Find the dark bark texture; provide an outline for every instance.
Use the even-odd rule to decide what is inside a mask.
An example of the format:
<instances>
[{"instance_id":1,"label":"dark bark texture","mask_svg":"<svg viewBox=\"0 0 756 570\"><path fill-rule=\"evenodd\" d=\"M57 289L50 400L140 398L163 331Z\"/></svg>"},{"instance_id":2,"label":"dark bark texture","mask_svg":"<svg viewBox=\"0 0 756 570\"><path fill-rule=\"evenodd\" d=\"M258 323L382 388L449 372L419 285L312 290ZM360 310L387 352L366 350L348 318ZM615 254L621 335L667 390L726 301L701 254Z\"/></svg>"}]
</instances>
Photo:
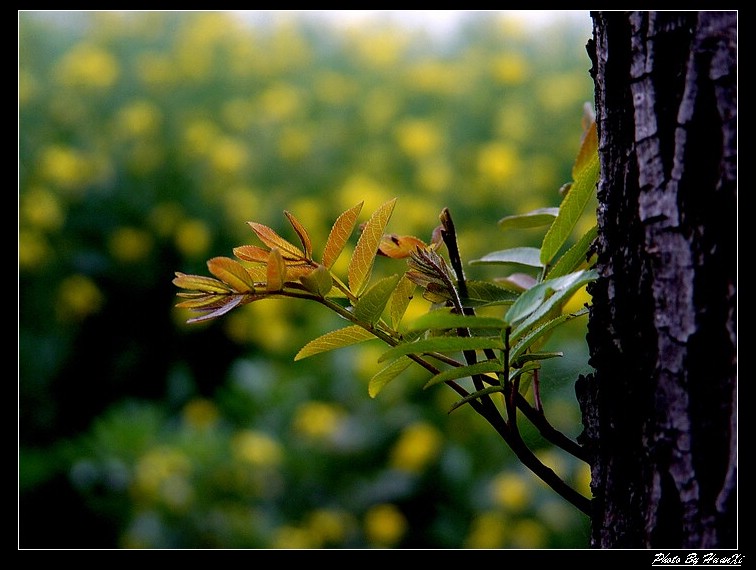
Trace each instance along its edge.
<instances>
[{"instance_id":1,"label":"dark bark texture","mask_svg":"<svg viewBox=\"0 0 756 570\"><path fill-rule=\"evenodd\" d=\"M594 34L587 47L593 63L601 172L598 188L598 281L592 285L593 305L587 330L594 374L579 379L576 388L585 428L580 440L591 456L593 501L591 546L597 548L737 548L737 382L736 289L737 267L737 100L737 12L597 12L592 14Z\"/></svg>"}]
</instances>

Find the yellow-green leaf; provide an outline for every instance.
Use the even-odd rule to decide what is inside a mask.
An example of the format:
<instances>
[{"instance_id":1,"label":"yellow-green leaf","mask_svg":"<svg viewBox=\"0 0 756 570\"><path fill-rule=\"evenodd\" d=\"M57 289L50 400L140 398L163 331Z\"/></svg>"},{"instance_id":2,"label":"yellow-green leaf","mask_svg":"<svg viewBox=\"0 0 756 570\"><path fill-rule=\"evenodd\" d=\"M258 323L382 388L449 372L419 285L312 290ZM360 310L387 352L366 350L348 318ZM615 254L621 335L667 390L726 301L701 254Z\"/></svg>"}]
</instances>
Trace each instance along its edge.
<instances>
[{"instance_id":1,"label":"yellow-green leaf","mask_svg":"<svg viewBox=\"0 0 756 570\"><path fill-rule=\"evenodd\" d=\"M305 254L297 247L282 237L269 227L259 223L253 222L248 222L248 224L253 230L261 241L270 248L278 248L283 258L291 260L305 260Z\"/></svg>"},{"instance_id":2,"label":"yellow-green leaf","mask_svg":"<svg viewBox=\"0 0 756 570\"><path fill-rule=\"evenodd\" d=\"M228 284L237 292L244 293L254 290L254 282L244 267L239 263L232 259L225 257L216 257L207 261L207 265L209 270L215 277Z\"/></svg>"},{"instance_id":3,"label":"yellow-green leaf","mask_svg":"<svg viewBox=\"0 0 756 570\"><path fill-rule=\"evenodd\" d=\"M324 265L319 264L316 268L308 273L301 275L300 280L307 290L324 298L331 291L333 284L333 280L329 271Z\"/></svg>"},{"instance_id":4,"label":"yellow-green leaf","mask_svg":"<svg viewBox=\"0 0 756 570\"><path fill-rule=\"evenodd\" d=\"M394 290L388 303L388 309L393 329L397 329L413 297L416 285L404 274Z\"/></svg>"},{"instance_id":5,"label":"yellow-green leaf","mask_svg":"<svg viewBox=\"0 0 756 570\"><path fill-rule=\"evenodd\" d=\"M566 241L578 221L595 190L599 175L599 164L595 123L593 123L586 134L582 143L578 157L573 167L573 176L574 180L571 187L559 207L559 213L547 232L541 246L540 260L543 265L549 265Z\"/></svg>"},{"instance_id":6,"label":"yellow-green leaf","mask_svg":"<svg viewBox=\"0 0 756 570\"><path fill-rule=\"evenodd\" d=\"M355 227L358 216L363 206L363 201L344 212L339 216L332 227L326 242L322 259L323 265L330 269L333 265L341 253Z\"/></svg>"},{"instance_id":7,"label":"yellow-green leaf","mask_svg":"<svg viewBox=\"0 0 756 570\"><path fill-rule=\"evenodd\" d=\"M273 247L270 252L267 265L267 272L266 291L271 292L280 291L283 287L286 277L286 267L281 252L277 247Z\"/></svg>"},{"instance_id":8,"label":"yellow-green leaf","mask_svg":"<svg viewBox=\"0 0 756 570\"><path fill-rule=\"evenodd\" d=\"M408 356L401 356L383 368L370 379L368 389L370 397L375 398L384 387L399 374L407 368L413 362Z\"/></svg>"},{"instance_id":9,"label":"yellow-green leaf","mask_svg":"<svg viewBox=\"0 0 756 570\"><path fill-rule=\"evenodd\" d=\"M234 291L226 284L216 279L204 276L193 275L189 275L178 272L175 272L176 277L173 280L173 284L178 287L183 289L211 293L230 293Z\"/></svg>"},{"instance_id":10,"label":"yellow-green leaf","mask_svg":"<svg viewBox=\"0 0 756 570\"><path fill-rule=\"evenodd\" d=\"M380 206L372 215L365 225L356 245L348 269L348 275L349 287L352 293L358 296L363 291L369 280L378 248L386 226L392 214L397 199L395 198Z\"/></svg>"},{"instance_id":11,"label":"yellow-green leaf","mask_svg":"<svg viewBox=\"0 0 756 570\"><path fill-rule=\"evenodd\" d=\"M439 383L475 375L484 374L492 374L504 371L502 364L498 359L493 359L470 365L450 368L435 375L425 384L424 389L428 388ZM495 376L491 377L492 382L497 380Z\"/></svg>"},{"instance_id":12,"label":"yellow-green leaf","mask_svg":"<svg viewBox=\"0 0 756 570\"><path fill-rule=\"evenodd\" d=\"M399 275L394 275L379 280L360 296L354 307L354 316L361 321L375 323L380 317L391 295L395 289L399 280Z\"/></svg>"},{"instance_id":13,"label":"yellow-green leaf","mask_svg":"<svg viewBox=\"0 0 756 570\"><path fill-rule=\"evenodd\" d=\"M308 260L312 258L312 247L311 240L307 231L301 223L296 218L290 211L284 211L285 215L290 222L295 231L299 237L304 249L305 254Z\"/></svg>"},{"instance_id":14,"label":"yellow-green leaf","mask_svg":"<svg viewBox=\"0 0 756 570\"><path fill-rule=\"evenodd\" d=\"M329 332L307 343L297 354L294 358L295 361L303 359L314 355L377 338L372 333L357 325L352 325L344 328Z\"/></svg>"},{"instance_id":15,"label":"yellow-green leaf","mask_svg":"<svg viewBox=\"0 0 756 570\"><path fill-rule=\"evenodd\" d=\"M499 349L503 348L503 343L499 337L475 337L439 336L418 340L414 342L402 343L388 350L379 357L378 361L381 362L404 355L413 354L419 354L429 352L451 352L471 350Z\"/></svg>"}]
</instances>

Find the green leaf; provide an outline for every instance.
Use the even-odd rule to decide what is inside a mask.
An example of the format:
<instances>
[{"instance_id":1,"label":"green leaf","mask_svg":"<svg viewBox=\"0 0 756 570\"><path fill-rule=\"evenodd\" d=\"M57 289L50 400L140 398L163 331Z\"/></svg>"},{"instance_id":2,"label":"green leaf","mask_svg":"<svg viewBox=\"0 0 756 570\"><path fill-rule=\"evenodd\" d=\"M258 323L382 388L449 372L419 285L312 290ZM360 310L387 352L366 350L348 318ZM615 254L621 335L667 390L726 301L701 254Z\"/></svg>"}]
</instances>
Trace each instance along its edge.
<instances>
[{"instance_id":1,"label":"green leaf","mask_svg":"<svg viewBox=\"0 0 756 570\"><path fill-rule=\"evenodd\" d=\"M541 304L520 323L512 332L509 339L513 341L523 336L528 330L537 325L538 321L548 316L551 311L557 309L565 302L581 287L595 280L599 276L595 270L584 270L555 279L550 281L562 281L558 290L554 291L552 295Z\"/></svg>"},{"instance_id":2,"label":"green leaf","mask_svg":"<svg viewBox=\"0 0 756 570\"><path fill-rule=\"evenodd\" d=\"M407 368L413 361L407 356L401 356L382 369L369 380L368 391L371 398L375 398L384 387L392 380Z\"/></svg>"},{"instance_id":3,"label":"green leaf","mask_svg":"<svg viewBox=\"0 0 756 570\"><path fill-rule=\"evenodd\" d=\"M580 282L587 272L581 271L552 279L548 279L523 292L507 312L505 319L508 323L513 324L523 319L538 309L544 302L548 294L570 287L574 282Z\"/></svg>"},{"instance_id":4,"label":"green leaf","mask_svg":"<svg viewBox=\"0 0 756 570\"><path fill-rule=\"evenodd\" d=\"M554 328L563 323L588 313L588 309L582 309L574 313L569 313L563 314L540 325L532 329L520 339L510 352L510 360L515 360L529 348L534 343L545 335L550 333Z\"/></svg>"},{"instance_id":5,"label":"green leaf","mask_svg":"<svg viewBox=\"0 0 756 570\"><path fill-rule=\"evenodd\" d=\"M470 262L472 264L511 264L522 265L539 268L544 266L540 260L540 249L531 247L517 247L489 253L481 258Z\"/></svg>"},{"instance_id":6,"label":"green leaf","mask_svg":"<svg viewBox=\"0 0 756 570\"><path fill-rule=\"evenodd\" d=\"M327 239L323 254L322 261L323 265L330 269L338 258L347 242L356 224L357 218L363 206L363 201L344 212L339 216L333 225Z\"/></svg>"},{"instance_id":7,"label":"green leaf","mask_svg":"<svg viewBox=\"0 0 756 570\"><path fill-rule=\"evenodd\" d=\"M563 352L538 352L534 353L527 353L522 355L512 362L513 367L519 367L523 365L528 362L537 361L560 357L563 357Z\"/></svg>"},{"instance_id":8,"label":"green leaf","mask_svg":"<svg viewBox=\"0 0 756 570\"><path fill-rule=\"evenodd\" d=\"M460 315L439 309L432 311L421 316L414 320L408 327L408 331L418 331L434 329L473 328L492 328L499 329L503 328L506 324L504 320L494 317L488 317Z\"/></svg>"},{"instance_id":9,"label":"green leaf","mask_svg":"<svg viewBox=\"0 0 756 570\"><path fill-rule=\"evenodd\" d=\"M352 325L344 328L329 332L309 342L295 355L294 360L297 361L317 354L352 345L376 338L373 334L358 325Z\"/></svg>"},{"instance_id":10,"label":"green leaf","mask_svg":"<svg viewBox=\"0 0 756 570\"><path fill-rule=\"evenodd\" d=\"M424 388L428 388L439 383L451 380L482 374L497 373L503 371L502 363L498 360L487 360L471 365L450 368L435 375L425 384ZM498 381L492 378L491 381Z\"/></svg>"},{"instance_id":11,"label":"green leaf","mask_svg":"<svg viewBox=\"0 0 756 570\"><path fill-rule=\"evenodd\" d=\"M560 205L559 214L549 229L542 243L540 260L545 265L549 264L568 238L586 206L595 191L600 171L595 123L594 122L585 137L573 169L573 176L574 180L570 189Z\"/></svg>"},{"instance_id":12,"label":"green leaf","mask_svg":"<svg viewBox=\"0 0 756 570\"><path fill-rule=\"evenodd\" d=\"M397 286L394 290L388 303L389 314L393 328L397 329L413 297L416 286L405 274L401 278Z\"/></svg>"},{"instance_id":13,"label":"green leaf","mask_svg":"<svg viewBox=\"0 0 756 570\"><path fill-rule=\"evenodd\" d=\"M466 280L467 290L467 297L461 299L464 306L483 306L509 304L514 303L520 294L515 291L501 287L487 281Z\"/></svg>"},{"instance_id":14,"label":"green leaf","mask_svg":"<svg viewBox=\"0 0 756 570\"><path fill-rule=\"evenodd\" d=\"M370 277L377 252L387 224L392 214L397 199L395 198L380 206L372 215L365 225L356 245L348 267L348 277L349 287L352 293L358 296L362 293Z\"/></svg>"},{"instance_id":15,"label":"green leaf","mask_svg":"<svg viewBox=\"0 0 756 570\"><path fill-rule=\"evenodd\" d=\"M403 343L392 348L383 354L377 361L381 362L404 355L431 352L450 352L468 350L501 349L503 346L501 339L497 337L474 337L440 336L415 341L410 343Z\"/></svg>"},{"instance_id":16,"label":"green leaf","mask_svg":"<svg viewBox=\"0 0 756 570\"><path fill-rule=\"evenodd\" d=\"M504 391L501 386L490 386L475 392L454 403L450 408L449 413L453 412L455 410L463 405L472 401L480 398L487 395Z\"/></svg>"},{"instance_id":17,"label":"green leaf","mask_svg":"<svg viewBox=\"0 0 756 570\"><path fill-rule=\"evenodd\" d=\"M586 258L592 244L597 235L597 226L595 225L581 237L579 241L567 250L556 262L547 273L547 278L554 278L562 276L575 271L582 263L586 262Z\"/></svg>"},{"instance_id":18,"label":"green leaf","mask_svg":"<svg viewBox=\"0 0 756 570\"><path fill-rule=\"evenodd\" d=\"M508 216L501 219L498 223L499 228L503 230L518 229L525 229L545 226L551 224L557 216L559 211L559 207L549 207L534 210L523 214Z\"/></svg>"},{"instance_id":19,"label":"green leaf","mask_svg":"<svg viewBox=\"0 0 756 570\"><path fill-rule=\"evenodd\" d=\"M333 280L329 271L324 265L319 264L312 272L300 276L300 280L307 290L319 296L324 297L329 294L333 286Z\"/></svg>"},{"instance_id":20,"label":"green leaf","mask_svg":"<svg viewBox=\"0 0 756 570\"><path fill-rule=\"evenodd\" d=\"M358 300L354 306L354 316L361 321L368 322L372 324L378 321L399 281L399 275L392 276L383 278L370 287Z\"/></svg>"}]
</instances>

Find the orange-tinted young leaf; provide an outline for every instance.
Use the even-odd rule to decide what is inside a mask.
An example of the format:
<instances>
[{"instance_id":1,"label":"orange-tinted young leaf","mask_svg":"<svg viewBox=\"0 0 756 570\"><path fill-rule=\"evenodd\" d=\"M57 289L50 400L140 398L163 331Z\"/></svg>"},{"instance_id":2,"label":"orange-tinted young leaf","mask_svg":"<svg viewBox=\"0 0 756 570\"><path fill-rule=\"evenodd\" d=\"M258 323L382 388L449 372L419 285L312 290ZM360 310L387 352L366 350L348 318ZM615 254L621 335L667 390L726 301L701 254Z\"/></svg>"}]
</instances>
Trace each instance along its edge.
<instances>
[{"instance_id":1,"label":"orange-tinted young leaf","mask_svg":"<svg viewBox=\"0 0 756 570\"><path fill-rule=\"evenodd\" d=\"M254 281L243 266L235 260L225 257L216 257L207 261L207 265L210 272L216 277L229 285L236 291L240 293L246 293L254 290Z\"/></svg>"},{"instance_id":2,"label":"orange-tinted young leaf","mask_svg":"<svg viewBox=\"0 0 756 570\"><path fill-rule=\"evenodd\" d=\"M258 263L267 263L269 252L269 250L253 245L243 245L233 249L234 255L240 259L246 261Z\"/></svg>"},{"instance_id":3,"label":"orange-tinted young leaf","mask_svg":"<svg viewBox=\"0 0 756 570\"><path fill-rule=\"evenodd\" d=\"M173 280L173 284L180 288L192 291L198 291L208 293L215 293L226 294L234 292L228 285L216 279L208 277L195 275L189 275L178 272L175 272L176 277Z\"/></svg>"},{"instance_id":4,"label":"orange-tinted young leaf","mask_svg":"<svg viewBox=\"0 0 756 570\"><path fill-rule=\"evenodd\" d=\"M407 257L418 247L425 249L427 246L423 241L413 236L399 236L395 234L386 234L382 237L377 254L396 259L402 259Z\"/></svg>"},{"instance_id":5,"label":"orange-tinted young leaf","mask_svg":"<svg viewBox=\"0 0 756 570\"><path fill-rule=\"evenodd\" d=\"M386 226L392 214L397 199L395 198L386 202L375 211L365 225L356 245L348 269L348 275L349 287L353 294L358 295L363 291L369 280L380 243Z\"/></svg>"},{"instance_id":6,"label":"orange-tinted young leaf","mask_svg":"<svg viewBox=\"0 0 756 570\"><path fill-rule=\"evenodd\" d=\"M248 224L253 230L261 241L270 248L278 248L283 258L291 260L301 260L305 259L305 254L297 247L279 235L270 227L254 222L248 222Z\"/></svg>"},{"instance_id":7,"label":"orange-tinted young leaf","mask_svg":"<svg viewBox=\"0 0 756 570\"><path fill-rule=\"evenodd\" d=\"M252 267L245 267L245 269L253 281L259 283L263 282L264 283L267 279L267 269L266 265L256 265Z\"/></svg>"},{"instance_id":8,"label":"orange-tinted young leaf","mask_svg":"<svg viewBox=\"0 0 756 570\"><path fill-rule=\"evenodd\" d=\"M305 255L307 259L312 259L312 247L311 240L307 231L301 223L297 220L293 214L288 211L284 211L285 215L290 222L299 237L304 249Z\"/></svg>"},{"instance_id":9,"label":"orange-tinted young leaf","mask_svg":"<svg viewBox=\"0 0 756 570\"><path fill-rule=\"evenodd\" d=\"M280 291L283 287L286 277L286 273L287 269L282 256L281 252L277 247L273 247L270 252L267 265L267 274L266 291L271 292Z\"/></svg>"},{"instance_id":10,"label":"orange-tinted young leaf","mask_svg":"<svg viewBox=\"0 0 756 570\"><path fill-rule=\"evenodd\" d=\"M358 216L363 206L363 201L344 212L339 216L332 227L325 246L322 259L322 264L326 267L330 269L333 265L341 253L355 227Z\"/></svg>"}]
</instances>

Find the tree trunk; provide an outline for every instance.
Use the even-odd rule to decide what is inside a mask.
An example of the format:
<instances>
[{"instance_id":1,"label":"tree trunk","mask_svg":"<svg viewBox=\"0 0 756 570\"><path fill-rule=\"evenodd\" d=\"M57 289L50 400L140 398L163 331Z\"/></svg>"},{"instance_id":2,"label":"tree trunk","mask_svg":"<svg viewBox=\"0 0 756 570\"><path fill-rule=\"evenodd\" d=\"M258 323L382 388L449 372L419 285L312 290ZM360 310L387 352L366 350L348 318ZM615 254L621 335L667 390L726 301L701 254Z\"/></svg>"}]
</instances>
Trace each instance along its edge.
<instances>
[{"instance_id":1,"label":"tree trunk","mask_svg":"<svg viewBox=\"0 0 756 570\"><path fill-rule=\"evenodd\" d=\"M591 454L593 505L591 546L597 548L736 548L737 390L736 284L737 272L737 100L737 12L600 12L592 14L594 35L587 47L593 62L601 174L598 186L598 281L592 286L593 304L587 331L594 374L579 379L576 389L585 427L581 440Z\"/></svg>"}]
</instances>

